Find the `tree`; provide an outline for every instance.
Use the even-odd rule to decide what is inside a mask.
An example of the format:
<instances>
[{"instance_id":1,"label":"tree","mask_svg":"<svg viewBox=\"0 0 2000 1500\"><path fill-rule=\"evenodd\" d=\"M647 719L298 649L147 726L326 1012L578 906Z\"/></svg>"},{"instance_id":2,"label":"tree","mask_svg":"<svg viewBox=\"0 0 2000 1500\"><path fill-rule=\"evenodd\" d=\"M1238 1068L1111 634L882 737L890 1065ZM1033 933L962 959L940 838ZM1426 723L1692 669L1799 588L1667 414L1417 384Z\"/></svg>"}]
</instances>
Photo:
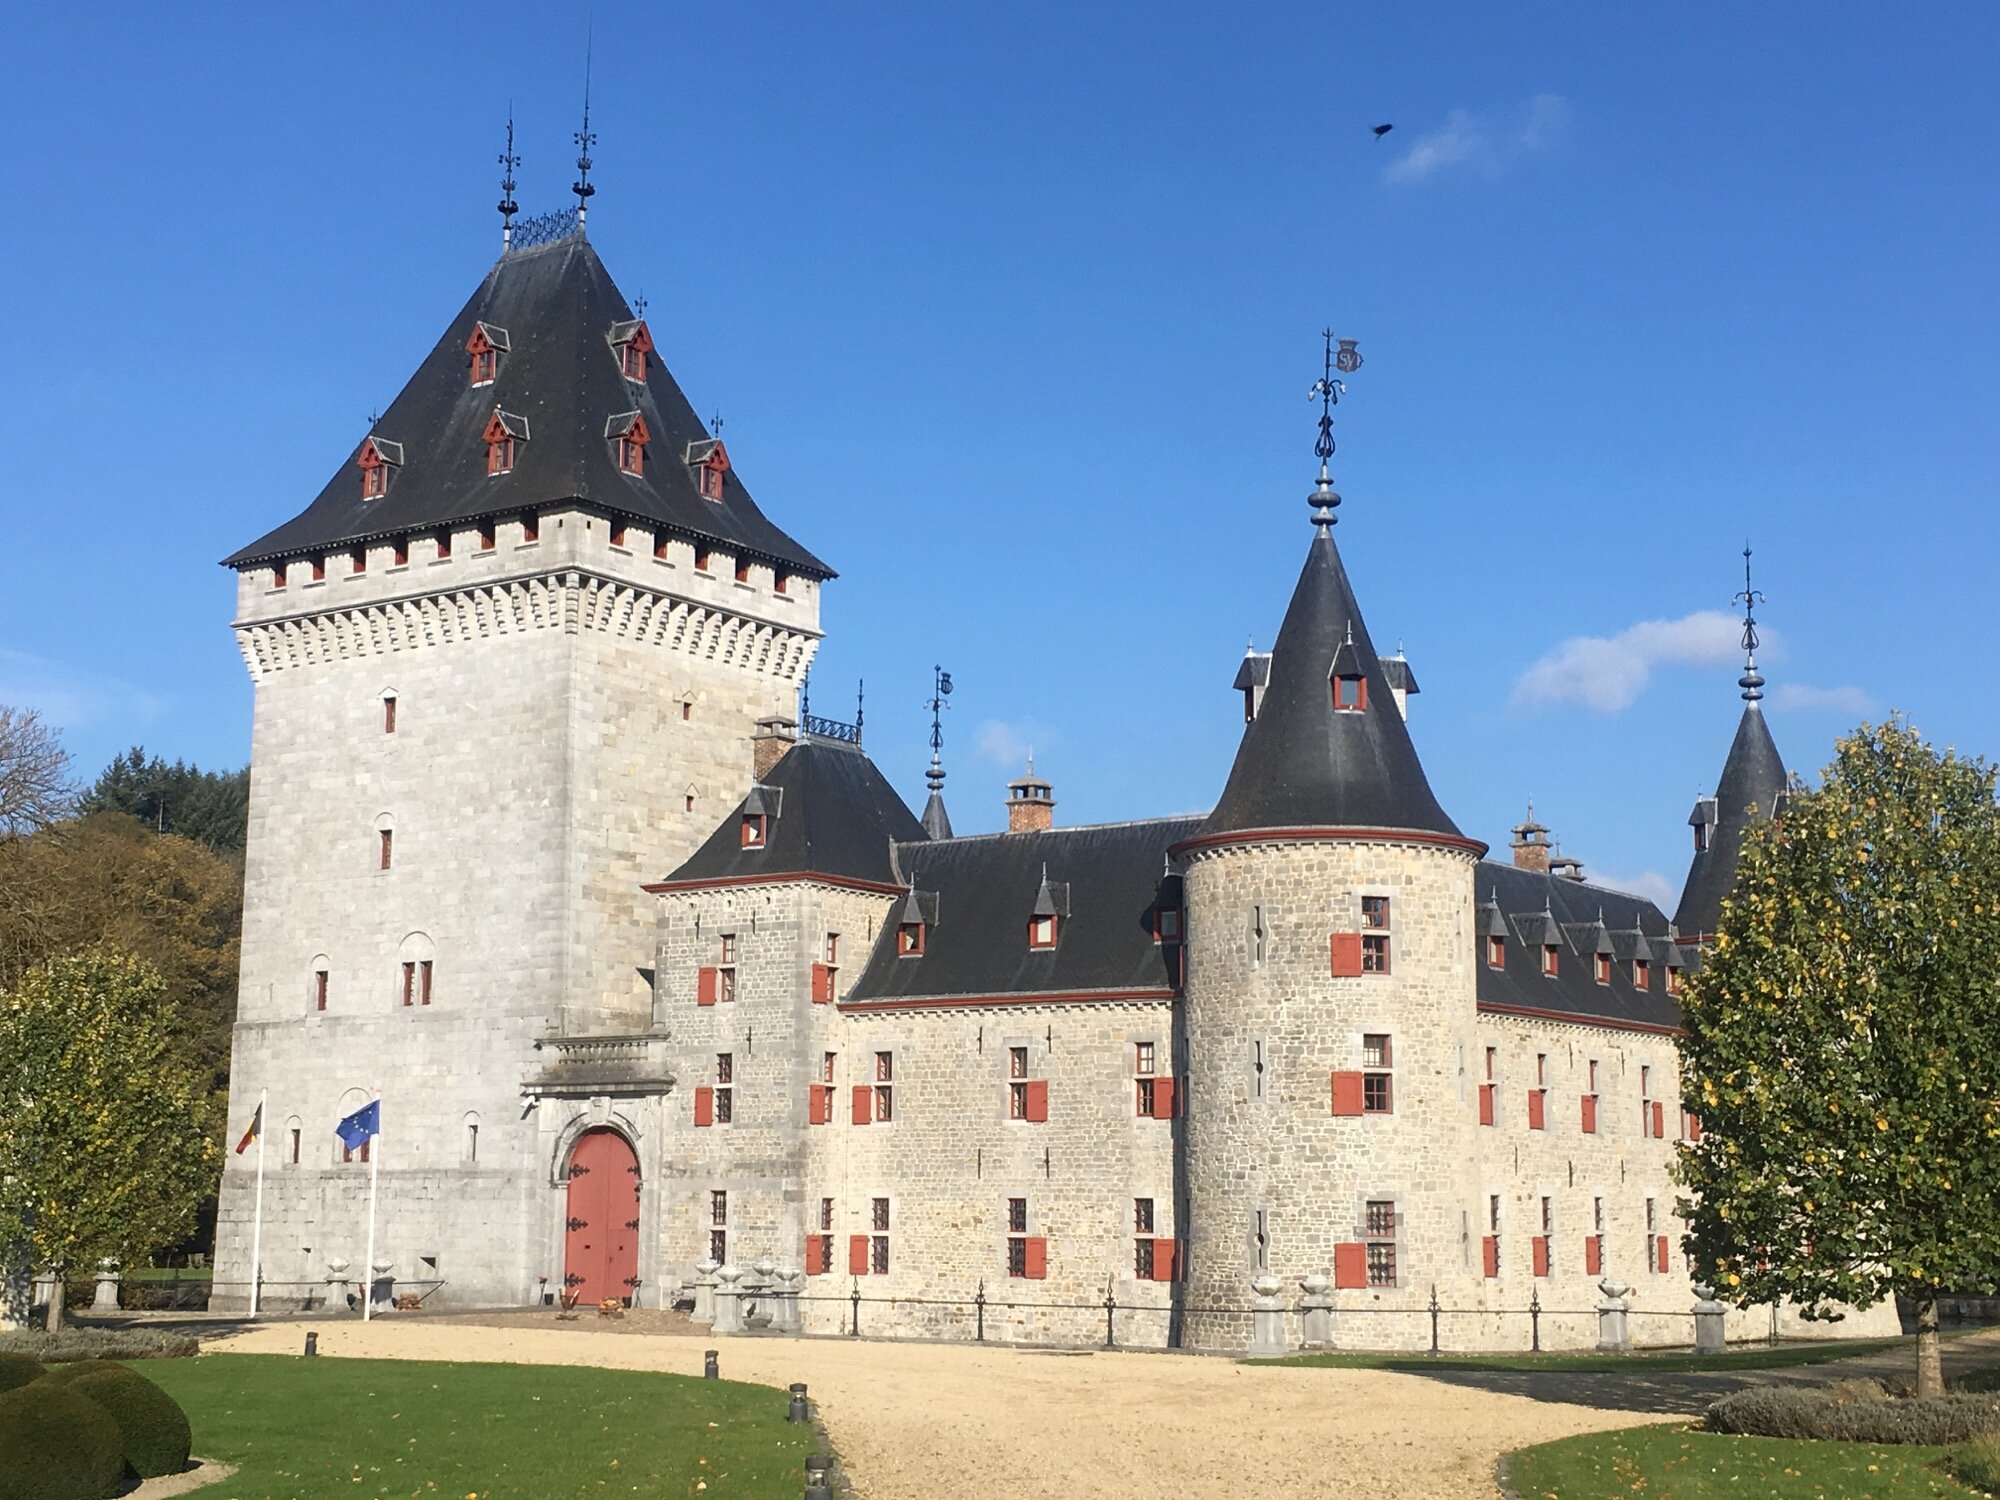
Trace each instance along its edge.
<instances>
[{"instance_id":1,"label":"tree","mask_svg":"<svg viewBox=\"0 0 2000 1500\"><path fill-rule=\"evenodd\" d=\"M132 1263L186 1234L216 1171L220 1150L201 1120L202 1077L175 1054L163 1014L164 983L151 967L132 957L95 953L65 957L32 971L0 998L0 1107L5 1109L5 1128L0 1130L0 1244L21 1245L61 1282L105 1258ZM58 1286L48 1315L51 1332L60 1325L63 1294Z\"/></svg>"},{"instance_id":2,"label":"tree","mask_svg":"<svg viewBox=\"0 0 2000 1500\"><path fill-rule=\"evenodd\" d=\"M74 802L68 779L70 758L52 729L42 722L37 712L0 705L0 835L14 835L35 831L67 814Z\"/></svg>"},{"instance_id":3,"label":"tree","mask_svg":"<svg viewBox=\"0 0 2000 1500\"><path fill-rule=\"evenodd\" d=\"M174 832L240 860L245 849L248 810L249 770L229 772L205 771L177 760L171 766L137 746L114 760L83 795L80 805L82 812L107 811L126 813L160 833Z\"/></svg>"},{"instance_id":4,"label":"tree","mask_svg":"<svg viewBox=\"0 0 2000 1500\"><path fill-rule=\"evenodd\" d=\"M1790 1297L1810 1316L1899 1296L1916 1308L1919 1393L1941 1391L1936 1298L2000 1283L2000 824L1993 766L1928 747L1912 729L1891 723L1843 738L1818 790L1793 785L1782 818L1753 827L1715 941L1684 996L1683 1096L1703 1119L1703 1139L1681 1149L1693 1261L1722 1297L1743 1307Z\"/></svg>"}]
</instances>

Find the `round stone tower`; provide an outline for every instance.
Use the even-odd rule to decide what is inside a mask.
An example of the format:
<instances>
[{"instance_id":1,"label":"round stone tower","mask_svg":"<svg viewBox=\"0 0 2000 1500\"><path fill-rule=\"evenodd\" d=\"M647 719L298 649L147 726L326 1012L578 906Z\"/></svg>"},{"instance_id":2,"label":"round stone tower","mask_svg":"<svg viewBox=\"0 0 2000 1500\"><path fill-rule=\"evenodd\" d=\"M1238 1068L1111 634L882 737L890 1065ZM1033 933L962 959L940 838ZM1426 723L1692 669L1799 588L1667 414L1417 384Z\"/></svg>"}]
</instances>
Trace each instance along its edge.
<instances>
[{"instance_id":1,"label":"round stone tower","mask_svg":"<svg viewBox=\"0 0 2000 1500\"><path fill-rule=\"evenodd\" d=\"M1462 835L1432 795L1323 516L1271 656L1269 681L1217 806L1196 836L1179 846L1188 912L1184 1024L1190 1087L1185 1130L1186 1258L1184 1341L1192 1347L1242 1350L1258 1340L1247 1308L1260 1278L1275 1277L1286 1309L1297 1304L1305 1277L1328 1277L1343 1318L1362 1306L1388 1315L1369 1319L1368 1343L1427 1341L1422 1310L1440 1270L1460 1270L1477 1118L1466 1071L1475 1017L1473 867L1485 848Z\"/></svg>"}]
</instances>

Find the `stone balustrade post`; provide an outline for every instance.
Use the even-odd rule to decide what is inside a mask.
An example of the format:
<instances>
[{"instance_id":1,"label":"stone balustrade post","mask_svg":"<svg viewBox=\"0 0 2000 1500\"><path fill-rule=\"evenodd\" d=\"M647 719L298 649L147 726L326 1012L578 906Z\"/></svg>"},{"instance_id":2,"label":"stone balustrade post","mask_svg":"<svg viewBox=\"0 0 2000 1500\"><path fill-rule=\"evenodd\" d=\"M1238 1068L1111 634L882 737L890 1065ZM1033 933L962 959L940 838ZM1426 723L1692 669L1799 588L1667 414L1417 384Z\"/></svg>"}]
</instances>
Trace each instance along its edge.
<instances>
[{"instance_id":1,"label":"stone balustrade post","mask_svg":"<svg viewBox=\"0 0 2000 1500\"><path fill-rule=\"evenodd\" d=\"M1696 1282L1692 1288L1698 1300L1693 1307L1695 1330L1695 1352L1699 1355L1723 1353L1726 1347L1725 1324L1727 1306L1713 1299L1713 1286Z\"/></svg>"},{"instance_id":2,"label":"stone balustrade post","mask_svg":"<svg viewBox=\"0 0 2000 1500\"><path fill-rule=\"evenodd\" d=\"M329 1310L347 1310L349 1300L348 1259L328 1259L326 1278L327 1293L326 1302Z\"/></svg>"},{"instance_id":3,"label":"stone balustrade post","mask_svg":"<svg viewBox=\"0 0 2000 1500\"><path fill-rule=\"evenodd\" d=\"M1272 1357L1289 1353L1284 1330L1285 1310L1277 1295L1283 1284L1278 1278L1267 1273L1256 1277L1251 1286L1256 1295L1253 1302L1251 1343L1249 1353L1251 1357Z\"/></svg>"},{"instance_id":4,"label":"stone balustrade post","mask_svg":"<svg viewBox=\"0 0 2000 1500\"><path fill-rule=\"evenodd\" d=\"M774 1328L789 1334L797 1334L803 1331L800 1301L804 1273L795 1268L786 1266L776 1269L777 1289L774 1294Z\"/></svg>"},{"instance_id":5,"label":"stone balustrade post","mask_svg":"<svg viewBox=\"0 0 2000 1500\"><path fill-rule=\"evenodd\" d=\"M750 1273L745 1279L745 1298L742 1319L745 1330L762 1331L773 1326L775 1319L773 1299L776 1288L775 1276L776 1262L766 1255L753 1263Z\"/></svg>"},{"instance_id":6,"label":"stone balustrade post","mask_svg":"<svg viewBox=\"0 0 2000 1500\"><path fill-rule=\"evenodd\" d=\"M696 1264L697 1275L694 1282L694 1305L691 1315L693 1321L706 1325L712 1325L715 1318L715 1293L719 1263L712 1259L705 1259Z\"/></svg>"},{"instance_id":7,"label":"stone balustrade post","mask_svg":"<svg viewBox=\"0 0 2000 1500\"><path fill-rule=\"evenodd\" d=\"M717 1272L719 1282L714 1291L714 1315L711 1330L717 1334L736 1334L743 1332L742 1305L743 1291L739 1284L744 1277L744 1269L733 1264L725 1264Z\"/></svg>"},{"instance_id":8,"label":"stone balustrade post","mask_svg":"<svg viewBox=\"0 0 2000 1500\"><path fill-rule=\"evenodd\" d=\"M372 1266L368 1286L368 1295L374 1308L381 1309L394 1307L394 1261L378 1261Z\"/></svg>"},{"instance_id":9,"label":"stone balustrade post","mask_svg":"<svg viewBox=\"0 0 2000 1500\"><path fill-rule=\"evenodd\" d=\"M96 1287L91 1309L94 1312L115 1312L119 1310L119 1292L122 1276L116 1263L108 1258L100 1261L96 1276Z\"/></svg>"},{"instance_id":10,"label":"stone balustrade post","mask_svg":"<svg viewBox=\"0 0 2000 1500\"><path fill-rule=\"evenodd\" d=\"M1608 1352L1629 1352L1632 1348L1628 1324L1629 1304L1627 1299L1632 1289L1623 1283L1608 1278L1599 1282L1599 1289L1605 1299L1598 1309L1599 1327L1598 1350Z\"/></svg>"},{"instance_id":11,"label":"stone balustrade post","mask_svg":"<svg viewBox=\"0 0 2000 1500\"><path fill-rule=\"evenodd\" d=\"M1303 1346L1308 1349L1324 1349L1333 1347L1333 1300L1330 1294L1332 1281L1324 1275L1314 1274L1304 1278L1301 1283L1303 1294L1299 1305L1303 1324Z\"/></svg>"}]
</instances>

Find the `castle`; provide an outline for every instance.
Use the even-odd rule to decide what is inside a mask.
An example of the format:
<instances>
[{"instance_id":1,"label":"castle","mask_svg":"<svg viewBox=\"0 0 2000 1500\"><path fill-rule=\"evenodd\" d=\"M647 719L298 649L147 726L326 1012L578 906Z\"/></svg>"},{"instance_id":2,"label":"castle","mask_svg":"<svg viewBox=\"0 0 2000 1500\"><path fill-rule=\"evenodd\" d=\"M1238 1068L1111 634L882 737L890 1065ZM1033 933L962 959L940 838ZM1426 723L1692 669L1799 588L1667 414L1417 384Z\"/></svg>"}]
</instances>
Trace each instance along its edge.
<instances>
[{"instance_id":1,"label":"castle","mask_svg":"<svg viewBox=\"0 0 2000 1500\"><path fill-rule=\"evenodd\" d=\"M863 1294L868 1333L960 1333L982 1288L987 1338L1094 1339L1109 1296L1125 1343L1243 1349L1254 1290L1326 1276L1345 1342L1421 1346L1431 1298L1455 1312L1458 1344L1525 1345L1530 1299L1549 1309L1544 1343L1592 1343L1600 1277L1632 1284L1638 1336L1686 1339L1691 1300L1670 1173L1677 1140L1700 1129L1679 1095L1676 991L1716 921L1747 821L1773 812L1786 778L1747 672L1743 718L1715 796L1696 806L1694 860L1674 923L1645 899L1588 883L1529 816L1504 862L1457 826L1432 794L1405 721L1415 676L1375 648L1335 542L1324 468L1305 561L1272 648L1242 662L1243 740L1208 815L1067 828L1033 769L1009 788L1006 833L954 838L939 787L916 816L846 726L799 713L832 568L764 515L573 217L514 240L364 441L305 511L227 560L238 576L235 631L257 690L233 1120L268 1090L261 1266L267 1308L380 1276L464 1306L671 1300L709 1268L770 1259L804 1273L806 1329L844 1331ZM216 1305L241 1305L252 1273L253 1158L231 1156L221 1185ZM384 1135L350 1153L332 1125L380 1091ZM362 1270L369 1170L380 1168L377 1266Z\"/></svg>"}]
</instances>

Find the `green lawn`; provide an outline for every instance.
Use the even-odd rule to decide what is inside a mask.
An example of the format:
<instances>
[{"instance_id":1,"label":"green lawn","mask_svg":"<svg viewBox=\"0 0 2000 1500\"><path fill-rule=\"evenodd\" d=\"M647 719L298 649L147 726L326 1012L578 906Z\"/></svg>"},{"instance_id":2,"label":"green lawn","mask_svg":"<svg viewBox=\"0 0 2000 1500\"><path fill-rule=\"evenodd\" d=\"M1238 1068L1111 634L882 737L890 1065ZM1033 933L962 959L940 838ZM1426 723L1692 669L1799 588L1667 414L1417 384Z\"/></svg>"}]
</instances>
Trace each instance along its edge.
<instances>
[{"instance_id":1,"label":"green lawn","mask_svg":"<svg viewBox=\"0 0 2000 1500\"><path fill-rule=\"evenodd\" d=\"M1330 1351L1248 1362L1261 1364L1421 1370L1448 1369L1484 1371L1536 1370L1566 1372L1630 1371L1636 1373L1669 1373L1782 1368L1800 1366L1877 1353L1903 1344L1897 1338L1736 1348L1719 1355L1697 1356L1687 1351L1653 1354L1602 1354L1590 1352L1529 1354L1440 1355Z\"/></svg>"},{"instance_id":2,"label":"green lawn","mask_svg":"<svg viewBox=\"0 0 2000 1500\"><path fill-rule=\"evenodd\" d=\"M146 1361L142 1371L182 1403L193 1425L196 1454L230 1460L241 1466L233 1479L202 1491L203 1500L320 1500L324 1497L409 1496L429 1500L545 1500L589 1496L700 1496L704 1500L795 1500L803 1489L803 1459L815 1446L811 1427L785 1423L786 1393L766 1387L661 1374L568 1367L207 1354L193 1359Z\"/></svg>"},{"instance_id":3,"label":"green lawn","mask_svg":"<svg viewBox=\"0 0 2000 1500\"><path fill-rule=\"evenodd\" d=\"M1946 1450L1895 1445L1864 1445L1720 1435L1669 1425L1586 1435L1521 1450L1510 1457L1512 1487L1523 1500L1796 1500L1971 1500L1975 1493L1930 1467Z\"/></svg>"}]
</instances>

